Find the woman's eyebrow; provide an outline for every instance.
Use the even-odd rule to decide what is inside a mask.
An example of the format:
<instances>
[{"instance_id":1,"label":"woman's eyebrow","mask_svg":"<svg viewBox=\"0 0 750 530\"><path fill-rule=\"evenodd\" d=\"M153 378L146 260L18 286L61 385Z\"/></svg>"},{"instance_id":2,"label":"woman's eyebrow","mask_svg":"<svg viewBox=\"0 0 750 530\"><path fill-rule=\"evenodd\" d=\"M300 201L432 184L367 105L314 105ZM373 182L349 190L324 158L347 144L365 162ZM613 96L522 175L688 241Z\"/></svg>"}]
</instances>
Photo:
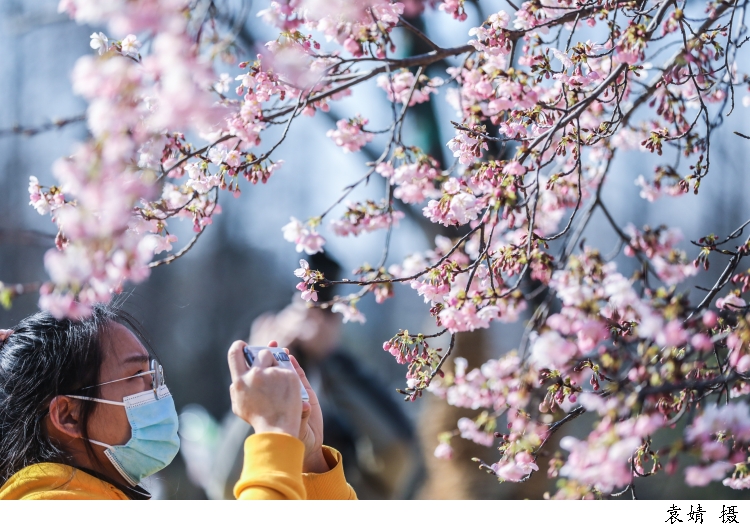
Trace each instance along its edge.
<instances>
[{"instance_id":1,"label":"woman's eyebrow","mask_svg":"<svg viewBox=\"0 0 750 530\"><path fill-rule=\"evenodd\" d=\"M135 353L123 360L123 364L138 363L148 363L150 359L148 355L144 353Z\"/></svg>"}]
</instances>

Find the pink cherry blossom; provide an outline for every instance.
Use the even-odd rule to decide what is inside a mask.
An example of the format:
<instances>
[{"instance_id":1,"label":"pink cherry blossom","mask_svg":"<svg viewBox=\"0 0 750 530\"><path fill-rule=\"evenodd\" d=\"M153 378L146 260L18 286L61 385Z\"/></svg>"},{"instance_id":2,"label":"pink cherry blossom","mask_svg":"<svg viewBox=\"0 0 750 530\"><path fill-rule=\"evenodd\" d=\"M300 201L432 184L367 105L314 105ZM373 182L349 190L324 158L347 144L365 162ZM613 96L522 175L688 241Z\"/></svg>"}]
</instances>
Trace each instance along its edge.
<instances>
[{"instance_id":1,"label":"pink cherry blossom","mask_svg":"<svg viewBox=\"0 0 750 530\"><path fill-rule=\"evenodd\" d=\"M390 207L384 202L379 204L372 201L367 201L363 204L348 203L347 209L342 218L331 223L331 227L336 234L340 236L345 236L352 235L356 236L362 233L398 226L399 222L404 216L403 212L397 211L390 211Z\"/></svg>"},{"instance_id":2,"label":"pink cherry blossom","mask_svg":"<svg viewBox=\"0 0 750 530\"><path fill-rule=\"evenodd\" d=\"M633 418L616 425L604 418L584 442L568 435L561 440L560 447L570 452L568 459L560 471L560 474L593 486L605 493L609 493L630 483L633 477L629 460L635 451L641 444L641 436L649 435L659 424L644 424L645 428L636 433L633 429L636 425Z\"/></svg>"},{"instance_id":3,"label":"pink cherry blossom","mask_svg":"<svg viewBox=\"0 0 750 530\"><path fill-rule=\"evenodd\" d=\"M495 439L492 433L489 433L480 429L474 421L465 417L458 420L457 426L460 432L461 437L489 447L494 444Z\"/></svg>"},{"instance_id":4,"label":"pink cherry blossom","mask_svg":"<svg viewBox=\"0 0 750 530\"><path fill-rule=\"evenodd\" d=\"M389 101L398 102L402 104L411 106L429 101L430 94L437 93L437 89L442 83L441 78L428 79L424 76L417 81L413 73L407 70L402 70L397 73L390 76L384 74L377 78L377 85L386 92ZM420 86L414 86L418 81ZM411 87L416 87L413 91Z\"/></svg>"},{"instance_id":5,"label":"pink cherry blossom","mask_svg":"<svg viewBox=\"0 0 750 530\"><path fill-rule=\"evenodd\" d=\"M300 221L293 217L290 222L282 228L283 236L285 240L295 243L297 252L305 252L310 255L323 251L323 247L326 241L313 227L303 225Z\"/></svg>"},{"instance_id":6,"label":"pink cherry blossom","mask_svg":"<svg viewBox=\"0 0 750 530\"><path fill-rule=\"evenodd\" d=\"M735 293L732 292L721 298L717 298L715 304L718 309L725 309L732 310L736 311L742 308L746 307L747 303Z\"/></svg>"},{"instance_id":7,"label":"pink cherry blossom","mask_svg":"<svg viewBox=\"0 0 750 530\"><path fill-rule=\"evenodd\" d=\"M693 336L690 340L691 345L698 350L703 351L709 351L713 350L713 343L710 336L700 333Z\"/></svg>"},{"instance_id":8,"label":"pink cherry blossom","mask_svg":"<svg viewBox=\"0 0 750 530\"><path fill-rule=\"evenodd\" d=\"M365 323L367 318L351 303L337 302L331 307L331 311L335 313L341 313L343 317L343 322L346 323L350 321L354 322Z\"/></svg>"},{"instance_id":9,"label":"pink cherry blossom","mask_svg":"<svg viewBox=\"0 0 750 530\"><path fill-rule=\"evenodd\" d=\"M733 489L750 489L750 474L740 478L727 478L722 481L723 484Z\"/></svg>"},{"instance_id":10,"label":"pink cherry blossom","mask_svg":"<svg viewBox=\"0 0 750 530\"><path fill-rule=\"evenodd\" d=\"M709 310L704 313L702 320L703 324L708 328L714 328L718 321L718 316L712 311Z\"/></svg>"},{"instance_id":11,"label":"pink cherry blossom","mask_svg":"<svg viewBox=\"0 0 750 530\"><path fill-rule=\"evenodd\" d=\"M534 342L532 347L531 360L534 365L540 368L551 368L560 370L564 370L570 362L577 356L578 352L576 345L566 340L555 331L549 331L540 335Z\"/></svg>"},{"instance_id":12,"label":"pink cherry blossom","mask_svg":"<svg viewBox=\"0 0 750 530\"><path fill-rule=\"evenodd\" d=\"M336 122L337 130L329 130L326 135L330 138L333 139L337 146L342 147L343 151L346 153L359 151L364 145L370 142L374 138L374 134L363 131L363 127L369 122L366 119L358 117L352 120L347 120L343 119Z\"/></svg>"},{"instance_id":13,"label":"pink cherry blossom","mask_svg":"<svg viewBox=\"0 0 750 530\"><path fill-rule=\"evenodd\" d=\"M481 149L487 149L487 143L462 131L457 134L453 139L448 142L447 146L453 153L454 157L459 158L459 162L466 165L474 161L475 158L481 156Z\"/></svg>"},{"instance_id":14,"label":"pink cherry blossom","mask_svg":"<svg viewBox=\"0 0 750 530\"><path fill-rule=\"evenodd\" d=\"M439 5L440 10L452 15L456 19L461 21L466 20L467 16L464 10L463 6L465 0L443 0Z\"/></svg>"},{"instance_id":15,"label":"pink cherry blossom","mask_svg":"<svg viewBox=\"0 0 750 530\"><path fill-rule=\"evenodd\" d=\"M526 452L518 452L513 460L502 463L494 463L491 468L499 478L506 481L517 482L534 471L536 471L540 468L533 462L530 454Z\"/></svg>"},{"instance_id":16,"label":"pink cherry blossom","mask_svg":"<svg viewBox=\"0 0 750 530\"><path fill-rule=\"evenodd\" d=\"M129 33L121 42L121 50L124 55L130 56L136 58L138 57L141 44L135 35Z\"/></svg>"},{"instance_id":17,"label":"pink cherry blossom","mask_svg":"<svg viewBox=\"0 0 750 530\"><path fill-rule=\"evenodd\" d=\"M109 46L109 42L107 36L101 32L96 32L98 33L93 33L90 37L91 40L90 45L92 49L97 50L99 55L102 55L108 51Z\"/></svg>"},{"instance_id":18,"label":"pink cherry blossom","mask_svg":"<svg viewBox=\"0 0 750 530\"><path fill-rule=\"evenodd\" d=\"M441 443L435 448L434 455L436 458L441 459L449 460L453 458L453 450L449 443Z\"/></svg>"},{"instance_id":19,"label":"pink cherry blossom","mask_svg":"<svg viewBox=\"0 0 750 530\"><path fill-rule=\"evenodd\" d=\"M678 321L669 321L666 325L656 336L656 342L663 347L675 347L683 345L688 340L689 336L687 332Z\"/></svg>"},{"instance_id":20,"label":"pink cherry blossom","mask_svg":"<svg viewBox=\"0 0 750 530\"><path fill-rule=\"evenodd\" d=\"M718 481L724 479L728 471L733 469L733 465L727 462L716 462L707 466L690 466L685 469L685 480L688 486L701 487L706 486L712 481Z\"/></svg>"},{"instance_id":21,"label":"pink cherry blossom","mask_svg":"<svg viewBox=\"0 0 750 530\"><path fill-rule=\"evenodd\" d=\"M686 429L686 439L690 442L698 442L705 443L710 441L717 433L729 431L739 441L750 441L750 408L747 403L740 402L738 403L730 403L720 407L713 405L708 406L700 416L696 417Z\"/></svg>"}]
</instances>

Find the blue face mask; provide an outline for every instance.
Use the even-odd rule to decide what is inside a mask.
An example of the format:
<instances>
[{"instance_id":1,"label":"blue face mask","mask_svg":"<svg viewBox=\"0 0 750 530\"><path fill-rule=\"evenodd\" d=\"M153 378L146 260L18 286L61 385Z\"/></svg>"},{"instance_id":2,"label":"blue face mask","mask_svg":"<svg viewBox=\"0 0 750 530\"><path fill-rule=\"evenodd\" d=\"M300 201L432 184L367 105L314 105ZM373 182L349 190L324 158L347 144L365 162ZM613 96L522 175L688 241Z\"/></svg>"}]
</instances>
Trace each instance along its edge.
<instances>
[{"instance_id":1,"label":"blue face mask","mask_svg":"<svg viewBox=\"0 0 750 530\"><path fill-rule=\"evenodd\" d=\"M180 445L178 434L178 417L172 396L163 381L161 367L152 361L152 371L130 377L140 377L151 373L154 381L153 389L124 397L122 402L73 395L69 397L125 407L127 417L131 427L131 439L124 445L113 446L94 440L88 440L92 443L106 448L105 454L116 469L131 486L137 485L144 478L154 474L167 466L178 453Z\"/></svg>"}]
</instances>

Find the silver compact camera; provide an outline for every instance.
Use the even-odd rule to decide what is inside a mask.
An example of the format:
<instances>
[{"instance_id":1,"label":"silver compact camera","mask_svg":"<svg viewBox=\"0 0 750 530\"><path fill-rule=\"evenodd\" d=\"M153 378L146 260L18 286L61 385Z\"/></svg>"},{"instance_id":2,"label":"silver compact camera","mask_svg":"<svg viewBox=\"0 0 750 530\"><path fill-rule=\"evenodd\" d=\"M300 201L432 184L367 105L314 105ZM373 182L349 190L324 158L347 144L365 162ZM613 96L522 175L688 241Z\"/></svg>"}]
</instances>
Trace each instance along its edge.
<instances>
[{"instance_id":1,"label":"silver compact camera","mask_svg":"<svg viewBox=\"0 0 750 530\"><path fill-rule=\"evenodd\" d=\"M280 367L291 371L296 374L296 373L288 355L283 348L275 347L263 347L245 346L243 350L248 366L252 367L255 360L261 350L269 350L272 354ZM309 401L309 396L301 380L300 379L301 396L303 401Z\"/></svg>"}]
</instances>

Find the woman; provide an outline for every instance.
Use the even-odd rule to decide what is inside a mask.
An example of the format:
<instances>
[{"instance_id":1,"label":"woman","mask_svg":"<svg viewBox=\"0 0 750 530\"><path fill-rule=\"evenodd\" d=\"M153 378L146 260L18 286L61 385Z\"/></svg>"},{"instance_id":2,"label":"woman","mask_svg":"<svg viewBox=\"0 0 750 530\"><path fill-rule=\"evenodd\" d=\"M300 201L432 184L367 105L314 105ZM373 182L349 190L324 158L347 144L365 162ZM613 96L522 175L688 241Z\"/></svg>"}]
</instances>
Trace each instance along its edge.
<instances>
[{"instance_id":1,"label":"woman","mask_svg":"<svg viewBox=\"0 0 750 530\"><path fill-rule=\"evenodd\" d=\"M150 499L150 495L138 483L167 466L179 450L176 412L158 361L149 354L133 320L120 310L96 305L91 316L80 320L57 320L45 312L33 315L0 336L0 499ZM293 361L298 375L278 367L271 353L263 350L250 370L245 362L242 350L246 343L238 341L229 350L229 363L232 380L230 391L234 413L252 425L256 433L248 438L245 445L245 467L234 491L238 499L353 499L357 497L345 481L339 452L322 445L323 421L317 399L299 365ZM301 402L298 376L310 395L309 403Z\"/></svg>"}]
</instances>

